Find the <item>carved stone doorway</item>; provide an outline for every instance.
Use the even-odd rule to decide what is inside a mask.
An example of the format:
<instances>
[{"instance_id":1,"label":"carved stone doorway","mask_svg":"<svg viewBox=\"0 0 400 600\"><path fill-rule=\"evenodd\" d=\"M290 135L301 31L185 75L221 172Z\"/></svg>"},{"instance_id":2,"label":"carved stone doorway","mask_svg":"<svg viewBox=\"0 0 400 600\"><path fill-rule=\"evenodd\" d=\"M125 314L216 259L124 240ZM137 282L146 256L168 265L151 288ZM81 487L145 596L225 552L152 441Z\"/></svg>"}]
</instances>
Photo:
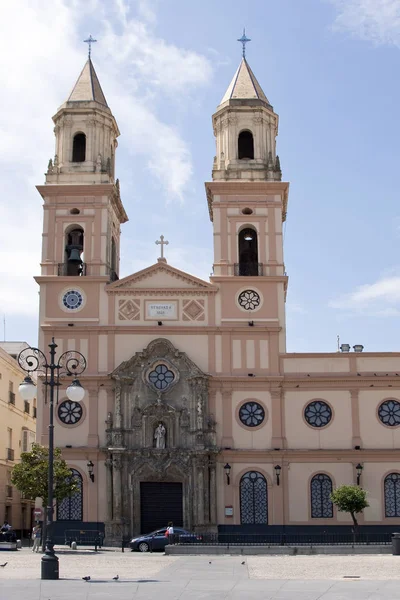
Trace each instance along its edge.
<instances>
[{"instance_id":1,"label":"carved stone doorway","mask_svg":"<svg viewBox=\"0 0 400 600\"><path fill-rule=\"evenodd\" d=\"M173 521L175 526L183 527L183 487L181 482L140 482L140 507L141 533L148 533L158 528L166 527L169 521Z\"/></svg>"}]
</instances>

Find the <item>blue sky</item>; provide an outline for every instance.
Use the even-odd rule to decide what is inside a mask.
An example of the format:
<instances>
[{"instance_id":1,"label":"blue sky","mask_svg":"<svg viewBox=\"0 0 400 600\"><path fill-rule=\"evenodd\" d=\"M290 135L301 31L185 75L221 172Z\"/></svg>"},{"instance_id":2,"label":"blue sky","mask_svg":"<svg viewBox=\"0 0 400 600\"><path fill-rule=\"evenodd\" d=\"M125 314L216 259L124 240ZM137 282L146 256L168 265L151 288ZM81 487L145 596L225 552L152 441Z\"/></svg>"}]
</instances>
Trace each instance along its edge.
<instances>
[{"instance_id":1,"label":"blue sky","mask_svg":"<svg viewBox=\"0 0 400 600\"><path fill-rule=\"evenodd\" d=\"M285 264L290 277L287 304L288 351L335 351L337 334L343 343L364 344L366 351L397 351L399 334L400 266L400 211L398 207L399 120L400 0L255 0L250 4L233 0L227 5L208 0L198 3L181 0L87 0L16 0L5 3L0 31L2 97L0 101L0 164L2 171L0 265L3 283L0 289L1 312L5 314L7 339L21 339L36 344L38 293L31 276L39 273L42 216L41 199L34 186L43 182L48 160L54 153L52 115L68 95L86 59L87 48L82 42L91 32L98 40L93 49L93 60L104 92L121 130L117 159L122 198L130 220L122 229L122 276L153 264L159 254L154 242L162 232L170 242L166 252L170 264L207 279L212 266L212 229L207 210L203 181L209 180L215 151L211 118L241 59L240 36L244 25L251 40L246 57L280 119L278 146L284 179L290 181L289 211L285 231Z\"/></svg>"}]
</instances>

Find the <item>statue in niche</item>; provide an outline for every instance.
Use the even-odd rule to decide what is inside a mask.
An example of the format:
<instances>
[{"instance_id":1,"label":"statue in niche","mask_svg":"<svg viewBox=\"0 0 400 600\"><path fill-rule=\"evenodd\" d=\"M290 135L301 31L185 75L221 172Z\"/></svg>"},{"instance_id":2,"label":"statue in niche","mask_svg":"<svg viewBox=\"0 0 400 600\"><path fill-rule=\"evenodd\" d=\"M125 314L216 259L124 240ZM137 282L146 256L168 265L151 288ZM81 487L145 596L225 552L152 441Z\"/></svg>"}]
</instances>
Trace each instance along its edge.
<instances>
[{"instance_id":1,"label":"statue in niche","mask_svg":"<svg viewBox=\"0 0 400 600\"><path fill-rule=\"evenodd\" d=\"M154 432L155 447L158 449L165 449L166 445L166 429L164 425L160 422L159 423Z\"/></svg>"},{"instance_id":2,"label":"statue in niche","mask_svg":"<svg viewBox=\"0 0 400 600\"><path fill-rule=\"evenodd\" d=\"M132 426L135 427L141 426L142 418L142 412L139 406L139 397L140 396L136 395L135 400L132 417Z\"/></svg>"},{"instance_id":3,"label":"statue in niche","mask_svg":"<svg viewBox=\"0 0 400 600\"><path fill-rule=\"evenodd\" d=\"M107 419L106 417L105 424L109 427L107 428L112 428L113 422L113 417L111 412L108 412L107 415Z\"/></svg>"},{"instance_id":4,"label":"statue in niche","mask_svg":"<svg viewBox=\"0 0 400 600\"><path fill-rule=\"evenodd\" d=\"M190 424L190 418L187 407L187 401L186 397L182 397L182 404L183 406L181 412L180 421L181 427L188 427Z\"/></svg>"},{"instance_id":5,"label":"statue in niche","mask_svg":"<svg viewBox=\"0 0 400 600\"><path fill-rule=\"evenodd\" d=\"M197 428L202 430L203 426L202 401L202 397L200 396L199 396L197 404Z\"/></svg>"},{"instance_id":6,"label":"statue in niche","mask_svg":"<svg viewBox=\"0 0 400 600\"><path fill-rule=\"evenodd\" d=\"M102 171L102 157L100 153L99 153L96 160L96 172L99 173Z\"/></svg>"}]
</instances>

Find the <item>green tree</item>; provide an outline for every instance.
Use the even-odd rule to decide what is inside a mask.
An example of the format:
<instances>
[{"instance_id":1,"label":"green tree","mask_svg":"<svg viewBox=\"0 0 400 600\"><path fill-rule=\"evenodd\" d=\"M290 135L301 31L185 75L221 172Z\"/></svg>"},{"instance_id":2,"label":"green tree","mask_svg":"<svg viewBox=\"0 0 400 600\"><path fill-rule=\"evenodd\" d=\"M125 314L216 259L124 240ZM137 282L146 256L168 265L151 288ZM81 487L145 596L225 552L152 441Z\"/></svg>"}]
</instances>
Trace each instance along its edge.
<instances>
[{"instance_id":1,"label":"green tree","mask_svg":"<svg viewBox=\"0 0 400 600\"><path fill-rule=\"evenodd\" d=\"M367 492L357 485L342 485L333 491L330 496L331 500L337 507L340 512L346 512L350 514L352 518L354 526L354 531L356 532L358 528L358 523L356 515L364 510L369 504L367 500Z\"/></svg>"},{"instance_id":2,"label":"green tree","mask_svg":"<svg viewBox=\"0 0 400 600\"><path fill-rule=\"evenodd\" d=\"M42 499L44 507L47 503L48 489L48 475L49 453L48 448L42 446L34 443L30 452L25 452L21 453L21 460L19 464L15 465L12 471L11 478L13 485L24 495L26 499L34 500L38 497ZM61 458L61 450L55 447L54 452L54 498L59 502L77 491L78 487L70 469L65 460Z\"/></svg>"}]
</instances>

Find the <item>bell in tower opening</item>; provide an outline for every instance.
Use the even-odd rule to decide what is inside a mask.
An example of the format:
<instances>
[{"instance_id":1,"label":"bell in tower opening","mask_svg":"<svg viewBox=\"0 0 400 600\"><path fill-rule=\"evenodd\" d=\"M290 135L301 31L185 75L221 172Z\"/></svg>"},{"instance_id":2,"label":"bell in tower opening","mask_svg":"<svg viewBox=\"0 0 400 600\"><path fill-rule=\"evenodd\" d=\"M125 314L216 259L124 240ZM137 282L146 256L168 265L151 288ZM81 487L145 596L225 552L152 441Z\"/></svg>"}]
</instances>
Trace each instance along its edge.
<instances>
[{"instance_id":1,"label":"bell in tower opening","mask_svg":"<svg viewBox=\"0 0 400 600\"><path fill-rule=\"evenodd\" d=\"M76 226L67 233L65 250L66 254L66 263L65 274L69 276L82 276L84 265L81 257L84 247L84 233L82 228Z\"/></svg>"}]
</instances>

